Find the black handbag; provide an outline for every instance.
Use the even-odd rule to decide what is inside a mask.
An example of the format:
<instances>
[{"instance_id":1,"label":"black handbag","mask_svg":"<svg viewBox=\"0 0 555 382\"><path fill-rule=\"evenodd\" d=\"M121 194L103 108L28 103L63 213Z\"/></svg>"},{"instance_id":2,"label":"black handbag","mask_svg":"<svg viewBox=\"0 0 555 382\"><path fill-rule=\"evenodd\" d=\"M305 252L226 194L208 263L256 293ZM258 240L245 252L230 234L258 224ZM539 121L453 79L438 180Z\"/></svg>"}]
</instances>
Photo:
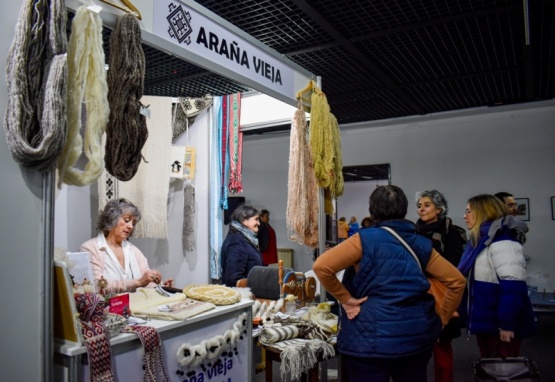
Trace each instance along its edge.
<instances>
[{"instance_id":1,"label":"black handbag","mask_svg":"<svg viewBox=\"0 0 555 382\"><path fill-rule=\"evenodd\" d=\"M479 361L474 363L474 367L475 381L486 382L535 382L539 381L539 374L535 362L525 357L509 357L505 358L483 358Z\"/></svg>"}]
</instances>

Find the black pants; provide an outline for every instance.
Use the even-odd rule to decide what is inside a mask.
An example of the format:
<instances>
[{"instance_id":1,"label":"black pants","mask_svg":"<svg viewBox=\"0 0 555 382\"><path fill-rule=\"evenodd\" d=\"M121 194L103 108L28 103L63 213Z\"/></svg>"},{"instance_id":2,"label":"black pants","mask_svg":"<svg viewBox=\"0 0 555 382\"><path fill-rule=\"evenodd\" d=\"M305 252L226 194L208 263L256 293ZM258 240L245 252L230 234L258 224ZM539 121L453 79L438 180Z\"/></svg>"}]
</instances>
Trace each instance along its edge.
<instances>
[{"instance_id":1,"label":"black pants","mask_svg":"<svg viewBox=\"0 0 555 382\"><path fill-rule=\"evenodd\" d=\"M390 378L395 382L427 382L427 366L432 354L432 348L423 352L408 356L390 359L378 358L362 358L343 355L348 373L350 382L389 382Z\"/></svg>"}]
</instances>

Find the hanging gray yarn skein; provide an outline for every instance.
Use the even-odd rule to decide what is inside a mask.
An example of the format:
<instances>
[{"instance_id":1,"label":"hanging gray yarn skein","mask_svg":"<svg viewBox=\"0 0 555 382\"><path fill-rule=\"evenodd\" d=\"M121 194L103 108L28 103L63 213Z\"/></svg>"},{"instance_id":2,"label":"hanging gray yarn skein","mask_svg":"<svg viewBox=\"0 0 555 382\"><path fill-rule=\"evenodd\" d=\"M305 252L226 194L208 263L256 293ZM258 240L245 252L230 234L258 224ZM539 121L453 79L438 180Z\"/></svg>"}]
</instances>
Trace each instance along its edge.
<instances>
[{"instance_id":1,"label":"hanging gray yarn skein","mask_svg":"<svg viewBox=\"0 0 555 382\"><path fill-rule=\"evenodd\" d=\"M67 130L66 108L67 100L67 61L65 55L67 48L66 22L67 12L64 0L27 0L22 5L16 26L14 36L7 58L6 78L8 94L8 102L4 122L7 142L15 161L23 166L41 171L49 171L53 168L65 145Z\"/></svg>"},{"instance_id":2,"label":"hanging gray yarn skein","mask_svg":"<svg viewBox=\"0 0 555 382\"><path fill-rule=\"evenodd\" d=\"M119 17L110 39L110 59L107 77L110 113L106 133L105 164L107 172L121 181L127 181L133 178L137 171L142 157L141 151L148 136L145 116L140 113L141 106L140 101L143 94L143 85L145 73L145 59L141 44L142 40L140 27L136 17L130 14L125 14Z\"/></svg>"}]
</instances>

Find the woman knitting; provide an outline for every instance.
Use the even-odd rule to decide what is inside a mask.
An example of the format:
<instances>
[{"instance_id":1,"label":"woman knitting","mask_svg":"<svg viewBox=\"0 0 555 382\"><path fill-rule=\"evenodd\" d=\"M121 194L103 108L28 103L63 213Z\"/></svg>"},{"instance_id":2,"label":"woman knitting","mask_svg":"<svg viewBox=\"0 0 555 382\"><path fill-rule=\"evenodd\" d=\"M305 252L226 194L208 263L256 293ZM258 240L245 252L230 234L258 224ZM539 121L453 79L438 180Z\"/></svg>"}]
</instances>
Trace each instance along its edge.
<instances>
[{"instance_id":1,"label":"woman knitting","mask_svg":"<svg viewBox=\"0 0 555 382\"><path fill-rule=\"evenodd\" d=\"M107 283L103 288L105 293L112 293L133 292L139 287L154 287L162 281L162 276L159 271L150 269L146 258L139 249L128 241L136 225L141 220L141 214L138 208L131 202L123 198L119 198L108 202L98 217L96 228L99 233L97 237L89 240L82 244L80 250L91 253L91 263L95 282L104 279ZM162 284L171 288L174 279L169 279Z\"/></svg>"}]
</instances>

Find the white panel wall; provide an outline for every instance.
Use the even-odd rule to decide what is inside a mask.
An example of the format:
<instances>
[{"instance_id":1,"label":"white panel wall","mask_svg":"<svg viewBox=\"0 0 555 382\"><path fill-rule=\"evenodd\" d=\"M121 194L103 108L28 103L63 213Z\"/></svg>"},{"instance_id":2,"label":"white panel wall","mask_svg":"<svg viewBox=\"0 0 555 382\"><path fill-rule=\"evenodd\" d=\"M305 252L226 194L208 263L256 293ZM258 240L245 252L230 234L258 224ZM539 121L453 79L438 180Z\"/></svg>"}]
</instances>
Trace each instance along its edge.
<instances>
[{"instance_id":1,"label":"white panel wall","mask_svg":"<svg viewBox=\"0 0 555 382\"><path fill-rule=\"evenodd\" d=\"M196 188L196 215L198 239L196 251L184 253L181 244L181 233L183 218L183 191L184 183L180 180L172 180L170 184L170 190L168 198L168 239L131 238L131 242L138 246L147 258L151 268L158 269L165 279L174 277L174 285L180 287L195 283L209 283L208 236L209 222L208 218L209 172L209 115L204 111L198 117L190 128L189 141L191 146L195 147L197 151L196 166L196 178L192 181ZM64 185L56 200L55 245L59 250L72 252L78 251L81 244L92 237L96 236L95 227L98 210L98 192L96 183L89 187L77 187ZM184 133L174 144L185 146L187 137Z\"/></svg>"},{"instance_id":2,"label":"white panel wall","mask_svg":"<svg viewBox=\"0 0 555 382\"><path fill-rule=\"evenodd\" d=\"M462 215L468 198L480 193L511 192L517 197L528 197L530 201L530 231L524 252L532 258L527 267L530 275L536 272L551 274L551 279L555 279L555 222L551 217L550 197L555 195L555 102L545 102L502 108L484 109L384 122L360 124L356 127L342 128L343 162L345 166L366 164L391 163L392 183L404 189L411 204L407 218L413 220L417 219L414 196L417 191L434 188L443 192L448 200L451 216L456 224L464 226ZM285 135L268 135L246 138L244 150L244 185L246 198L269 207L278 237L278 246L289 246L284 223L285 213L289 138ZM371 189L360 196L360 210L367 210L367 202ZM295 267L308 267L308 256L299 259L296 252ZM547 285L548 290L555 288L555 282Z\"/></svg>"},{"instance_id":3,"label":"white panel wall","mask_svg":"<svg viewBox=\"0 0 555 382\"><path fill-rule=\"evenodd\" d=\"M2 380L37 381L49 380L45 374L42 348L48 345L48 333L43 332L42 321L46 311L43 302L43 254L42 187L42 177L39 173L22 168L13 161L11 153L6 143L5 130L0 128L0 214L0 243L2 262L0 273L0 304L2 311L0 323L0 335L3 345L0 351L0 367ZM3 2L0 14L0 74L0 114L3 120L8 98L5 77L7 53L12 40L21 2Z\"/></svg>"}]
</instances>

